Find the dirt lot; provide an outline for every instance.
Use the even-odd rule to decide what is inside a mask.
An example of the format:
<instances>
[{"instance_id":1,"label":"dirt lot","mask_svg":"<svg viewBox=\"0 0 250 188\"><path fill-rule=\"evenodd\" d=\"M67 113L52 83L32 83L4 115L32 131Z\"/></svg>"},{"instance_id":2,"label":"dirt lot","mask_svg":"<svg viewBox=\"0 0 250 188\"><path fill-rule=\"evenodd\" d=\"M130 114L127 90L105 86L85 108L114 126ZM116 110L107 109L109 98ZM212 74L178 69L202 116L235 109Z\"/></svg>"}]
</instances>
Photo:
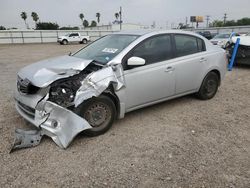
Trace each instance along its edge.
<instances>
[{"instance_id":1,"label":"dirt lot","mask_svg":"<svg viewBox=\"0 0 250 188\"><path fill-rule=\"evenodd\" d=\"M55 44L36 44L32 45L0 45L0 65L1 69L0 82L0 187L139 187L250 187L250 67L239 67L228 73L215 98L209 101L201 101L189 96L163 103L127 114L125 118L116 122L111 130L103 136L88 138L82 135L78 136L67 150L61 150L50 138L45 138L38 147L16 151L12 155L8 153L13 141L13 135L15 128L28 128L25 123L15 110L12 93L15 86L16 72L22 67L36 61L53 56L67 54L78 49L82 45L72 45L62 46Z\"/></svg>"}]
</instances>

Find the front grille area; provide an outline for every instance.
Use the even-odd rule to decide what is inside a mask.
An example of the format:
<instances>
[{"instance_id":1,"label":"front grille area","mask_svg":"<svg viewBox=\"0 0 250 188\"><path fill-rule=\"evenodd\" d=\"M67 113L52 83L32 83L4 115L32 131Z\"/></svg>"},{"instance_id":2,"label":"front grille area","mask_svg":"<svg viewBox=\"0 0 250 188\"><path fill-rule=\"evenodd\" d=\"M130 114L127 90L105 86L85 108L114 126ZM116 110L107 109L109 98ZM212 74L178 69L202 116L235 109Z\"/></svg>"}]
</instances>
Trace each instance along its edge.
<instances>
[{"instance_id":1,"label":"front grille area","mask_svg":"<svg viewBox=\"0 0 250 188\"><path fill-rule=\"evenodd\" d=\"M17 83L17 88L19 92L26 94L36 94L40 88L33 85L32 84L28 79L21 79L19 76Z\"/></svg>"},{"instance_id":2,"label":"front grille area","mask_svg":"<svg viewBox=\"0 0 250 188\"><path fill-rule=\"evenodd\" d=\"M28 106L18 101L18 103L17 101L19 109L21 109L23 113L24 113L31 118L34 119L35 115L35 109Z\"/></svg>"}]
</instances>

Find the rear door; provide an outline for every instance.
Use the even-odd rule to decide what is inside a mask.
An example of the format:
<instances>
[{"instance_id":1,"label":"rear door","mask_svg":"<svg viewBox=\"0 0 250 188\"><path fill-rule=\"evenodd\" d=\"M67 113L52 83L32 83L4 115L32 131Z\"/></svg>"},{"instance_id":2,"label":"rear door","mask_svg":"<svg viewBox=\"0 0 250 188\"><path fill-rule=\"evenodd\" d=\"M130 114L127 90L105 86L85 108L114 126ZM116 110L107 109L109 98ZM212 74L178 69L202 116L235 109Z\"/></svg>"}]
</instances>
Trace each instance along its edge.
<instances>
[{"instance_id":1,"label":"rear door","mask_svg":"<svg viewBox=\"0 0 250 188\"><path fill-rule=\"evenodd\" d=\"M198 90L203 79L204 73L206 70L207 54L205 44L203 40L203 39L191 35L179 34L175 34L174 37L176 62L174 63L176 74L176 94L179 94L197 90L197 88Z\"/></svg>"},{"instance_id":2,"label":"rear door","mask_svg":"<svg viewBox=\"0 0 250 188\"><path fill-rule=\"evenodd\" d=\"M169 96L174 95L175 91L175 73L174 69L169 62L173 55L171 39L171 35L164 34L152 37L142 42L131 51L124 61L124 76L126 84L125 93L126 91L126 110L128 111L131 109L163 99ZM146 60L146 64L142 66L138 66L130 67L126 65L126 61L131 57L138 57L142 58Z\"/></svg>"},{"instance_id":3,"label":"rear door","mask_svg":"<svg viewBox=\"0 0 250 188\"><path fill-rule=\"evenodd\" d=\"M69 42L79 42L80 41L80 37L78 33L71 33L69 36Z\"/></svg>"}]
</instances>

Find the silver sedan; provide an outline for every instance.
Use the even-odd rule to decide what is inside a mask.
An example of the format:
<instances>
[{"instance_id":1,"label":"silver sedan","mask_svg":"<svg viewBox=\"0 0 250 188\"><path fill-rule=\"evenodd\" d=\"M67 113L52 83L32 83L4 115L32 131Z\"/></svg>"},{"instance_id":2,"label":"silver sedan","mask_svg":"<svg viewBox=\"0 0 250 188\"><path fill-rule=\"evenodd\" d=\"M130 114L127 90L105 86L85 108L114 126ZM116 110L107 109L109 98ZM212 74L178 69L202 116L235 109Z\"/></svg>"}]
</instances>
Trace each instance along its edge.
<instances>
[{"instance_id":1,"label":"silver sedan","mask_svg":"<svg viewBox=\"0 0 250 188\"><path fill-rule=\"evenodd\" d=\"M188 94L195 93L198 98L205 100L213 98L226 72L227 58L224 50L211 44L208 40L201 36L193 33L174 30L166 31L153 31L144 30L140 31L121 32L105 36L69 56L63 56L41 61L23 68L18 72L17 87L15 94L16 108L20 115L37 127L38 131L34 132L16 131L17 141L13 149L37 145L43 135L50 136L59 147L66 148L77 134L83 131L90 136L96 136L104 133L109 129L116 118L123 118L126 113L141 108Z\"/></svg>"}]
</instances>

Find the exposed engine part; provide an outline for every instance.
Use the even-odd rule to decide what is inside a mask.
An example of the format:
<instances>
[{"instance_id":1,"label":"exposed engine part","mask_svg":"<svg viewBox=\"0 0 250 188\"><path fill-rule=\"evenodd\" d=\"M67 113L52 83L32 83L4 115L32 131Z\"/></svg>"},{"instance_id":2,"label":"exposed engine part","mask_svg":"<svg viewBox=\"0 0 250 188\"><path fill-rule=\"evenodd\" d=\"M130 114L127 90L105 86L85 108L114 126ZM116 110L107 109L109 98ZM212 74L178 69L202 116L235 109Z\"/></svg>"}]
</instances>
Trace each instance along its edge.
<instances>
[{"instance_id":1,"label":"exposed engine part","mask_svg":"<svg viewBox=\"0 0 250 188\"><path fill-rule=\"evenodd\" d=\"M69 107L73 105L74 99L77 91L80 87L81 86L81 82L86 78L86 76L93 72L100 70L102 67L102 66L92 63L91 63L82 71L77 75L72 76L72 77L61 79L55 82L51 85L49 100L63 107Z\"/></svg>"},{"instance_id":2,"label":"exposed engine part","mask_svg":"<svg viewBox=\"0 0 250 188\"><path fill-rule=\"evenodd\" d=\"M42 134L41 130L28 130L16 129L15 132L15 140L10 152L10 153L18 149L32 147L37 146L40 142L42 138L43 134Z\"/></svg>"}]
</instances>

